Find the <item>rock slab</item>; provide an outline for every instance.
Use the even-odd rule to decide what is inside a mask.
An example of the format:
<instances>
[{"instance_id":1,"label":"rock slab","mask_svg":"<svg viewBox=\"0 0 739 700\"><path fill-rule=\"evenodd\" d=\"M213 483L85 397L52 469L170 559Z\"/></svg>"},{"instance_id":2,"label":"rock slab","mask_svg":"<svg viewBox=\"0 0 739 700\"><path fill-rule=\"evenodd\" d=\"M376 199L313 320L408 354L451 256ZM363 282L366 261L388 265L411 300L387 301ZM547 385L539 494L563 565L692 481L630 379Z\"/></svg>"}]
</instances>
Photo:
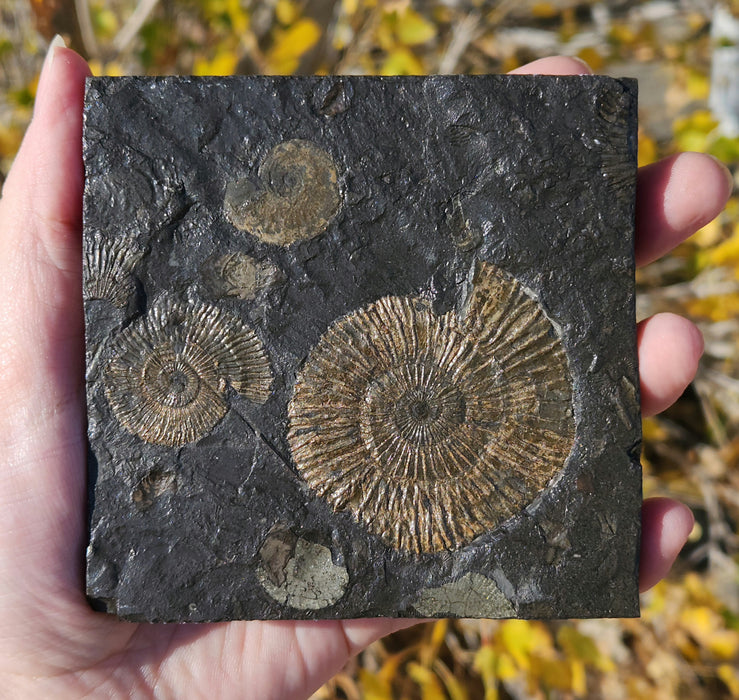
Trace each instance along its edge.
<instances>
[{"instance_id":1,"label":"rock slab","mask_svg":"<svg viewBox=\"0 0 739 700\"><path fill-rule=\"evenodd\" d=\"M92 78L87 83L84 128L84 286L89 453L90 538L87 554L87 594L94 607L133 621L192 621L420 616L551 618L637 616L641 493L639 396L634 309L634 212L637 110L635 82L590 76L435 76L423 78L328 77Z\"/></svg>"}]
</instances>

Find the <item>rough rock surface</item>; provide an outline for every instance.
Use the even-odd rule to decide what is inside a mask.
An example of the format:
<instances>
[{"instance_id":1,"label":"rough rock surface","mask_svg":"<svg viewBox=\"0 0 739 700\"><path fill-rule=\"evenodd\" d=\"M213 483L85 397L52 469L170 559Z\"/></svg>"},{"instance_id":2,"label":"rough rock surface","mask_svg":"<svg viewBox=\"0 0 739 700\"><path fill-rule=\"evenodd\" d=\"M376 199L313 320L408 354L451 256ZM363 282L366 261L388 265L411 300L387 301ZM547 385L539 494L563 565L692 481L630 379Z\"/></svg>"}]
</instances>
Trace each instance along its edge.
<instances>
[{"instance_id":1,"label":"rough rock surface","mask_svg":"<svg viewBox=\"0 0 739 700\"><path fill-rule=\"evenodd\" d=\"M94 606L131 620L170 621L387 616L471 616L574 617L638 615L637 577L641 498L639 393L635 335L633 233L636 154L636 84L602 77L448 76L421 78L92 78L88 83L85 112L84 286L87 348L90 510L87 592Z\"/></svg>"}]
</instances>

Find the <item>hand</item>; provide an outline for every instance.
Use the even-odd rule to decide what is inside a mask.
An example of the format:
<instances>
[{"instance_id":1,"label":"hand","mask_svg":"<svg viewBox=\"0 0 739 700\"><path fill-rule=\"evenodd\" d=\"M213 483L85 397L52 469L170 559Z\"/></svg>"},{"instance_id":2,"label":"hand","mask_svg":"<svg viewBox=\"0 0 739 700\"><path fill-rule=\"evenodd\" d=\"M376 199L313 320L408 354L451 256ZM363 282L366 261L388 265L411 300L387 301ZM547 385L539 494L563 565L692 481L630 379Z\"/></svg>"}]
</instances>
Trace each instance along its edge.
<instances>
[{"instance_id":1,"label":"hand","mask_svg":"<svg viewBox=\"0 0 739 700\"><path fill-rule=\"evenodd\" d=\"M413 623L406 620L369 620L309 622L239 622L203 625L135 625L92 612L85 600L81 566L85 545L86 451L83 380L83 323L81 299L81 114L86 63L70 50L55 48L42 71L34 116L0 199L0 297L5 302L0 317L0 547L0 681L8 697L48 697L119 696L303 698L342 667L348 657L378 637ZM642 170L639 181L638 258L643 263L658 257L719 213L730 189L722 166L705 155L685 154ZM655 413L673 402L692 378L702 347L699 333L688 321L662 314L643 323L638 330L644 413ZM663 499L645 502L641 582L646 589L666 573L692 526L691 512L679 504ZM570 59L546 59L528 66L526 72L583 73L586 67Z\"/></svg>"}]
</instances>

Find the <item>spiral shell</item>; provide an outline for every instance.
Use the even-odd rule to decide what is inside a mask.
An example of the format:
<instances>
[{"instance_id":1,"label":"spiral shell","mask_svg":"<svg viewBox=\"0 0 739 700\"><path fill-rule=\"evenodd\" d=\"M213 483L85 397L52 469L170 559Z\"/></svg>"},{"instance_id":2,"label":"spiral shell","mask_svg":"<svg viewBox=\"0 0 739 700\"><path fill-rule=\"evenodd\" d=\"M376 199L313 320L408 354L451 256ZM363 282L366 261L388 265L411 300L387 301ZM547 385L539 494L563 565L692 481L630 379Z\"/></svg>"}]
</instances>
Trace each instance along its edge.
<instances>
[{"instance_id":1,"label":"spiral shell","mask_svg":"<svg viewBox=\"0 0 739 700\"><path fill-rule=\"evenodd\" d=\"M149 443L171 446L179 446L198 440L211 431L227 412L226 388L228 383L239 393L256 402L262 403L269 397L272 377L269 361L262 343L255 333L235 317L214 306L203 304L185 304L165 299L155 304L148 315L127 327L112 343L113 355L104 372L105 393L113 414L125 429Z\"/></svg>"},{"instance_id":2,"label":"spiral shell","mask_svg":"<svg viewBox=\"0 0 739 700\"><path fill-rule=\"evenodd\" d=\"M132 271L146 251L137 247L135 240L126 237L110 239L96 232L92 237L85 237L83 244L84 249L83 264L83 294L85 299L105 299L120 308L125 307L135 288Z\"/></svg>"},{"instance_id":3,"label":"spiral shell","mask_svg":"<svg viewBox=\"0 0 739 700\"><path fill-rule=\"evenodd\" d=\"M271 150L261 165L259 171L259 184L255 186L250 179L237 180L227 187L225 198L225 208L228 218L237 228L247 231L265 242L281 245L288 245L297 241L310 239L323 232L338 210L340 203L336 166L328 153L311 142L302 140L291 140L279 144Z\"/></svg>"},{"instance_id":4,"label":"spiral shell","mask_svg":"<svg viewBox=\"0 0 739 700\"><path fill-rule=\"evenodd\" d=\"M335 322L315 345L297 378L289 409L290 426L288 439L295 464L312 489L327 500L336 511L349 511L390 546L420 554L458 548L522 511L563 467L574 440L571 379L562 343L538 304L515 280L490 263L478 264L471 294L462 313L435 314L426 302L413 297L385 297Z\"/></svg>"}]
</instances>

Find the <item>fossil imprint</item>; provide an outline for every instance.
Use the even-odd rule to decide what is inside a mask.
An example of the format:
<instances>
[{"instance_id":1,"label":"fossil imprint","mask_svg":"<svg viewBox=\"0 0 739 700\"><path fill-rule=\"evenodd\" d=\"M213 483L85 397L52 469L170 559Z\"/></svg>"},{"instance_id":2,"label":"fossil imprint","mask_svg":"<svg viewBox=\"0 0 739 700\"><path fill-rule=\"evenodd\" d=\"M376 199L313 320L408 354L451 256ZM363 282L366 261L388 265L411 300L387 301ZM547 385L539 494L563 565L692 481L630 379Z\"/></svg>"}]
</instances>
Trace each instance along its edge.
<instances>
[{"instance_id":1,"label":"fossil imprint","mask_svg":"<svg viewBox=\"0 0 739 700\"><path fill-rule=\"evenodd\" d=\"M237 228L247 231L264 242L285 245L315 237L321 233L338 211L340 200L336 167L328 153L309 141L296 139L283 142L273 148L259 167L259 184L255 185L250 179L237 180L227 187L225 198L225 208L228 218Z\"/></svg>"},{"instance_id":2,"label":"fossil imprint","mask_svg":"<svg viewBox=\"0 0 739 700\"><path fill-rule=\"evenodd\" d=\"M490 263L478 263L471 292L463 312L436 315L425 301L411 297L385 297L336 321L315 345L298 376L289 408L290 427L288 439L296 466L309 485L337 511L347 511L392 547L416 553L456 549L522 511L562 468L575 440L571 378L561 340L535 300L512 278Z\"/></svg>"},{"instance_id":3,"label":"fossil imprint","mask_svg":"<svg viewBox=\"0 0 739 700\"><path fill-rule=\"evenodd\" d=\"M120 308L124 308L136 288L132 275L135 266L145 253L145 250L139 248L133 239L127 238L108 239L97 232L91 239L86 237L83 242L84 252L83 260L84 272L84 287L83 291L85 299L105 299Z\"/></svg>"},{"instance_id":4,"label":"fossil imprint","mask_svg":"<svg viewBox=\"0 0 739 700\"><path fill-rule=\"evenodd\" d=\"M226 387L228 383L237 392L258 403L263 403L269 397L272 377L269 361L262 343L255 333L234 316L214 306L203 304L183 304L165 298L157 302L146 316L127 327L113 342L113 355L104 372L105 393L113 414L128 431L150 443L171 446L180 446L204 437L227 413Z\"/></svg>"}]
</instances>

